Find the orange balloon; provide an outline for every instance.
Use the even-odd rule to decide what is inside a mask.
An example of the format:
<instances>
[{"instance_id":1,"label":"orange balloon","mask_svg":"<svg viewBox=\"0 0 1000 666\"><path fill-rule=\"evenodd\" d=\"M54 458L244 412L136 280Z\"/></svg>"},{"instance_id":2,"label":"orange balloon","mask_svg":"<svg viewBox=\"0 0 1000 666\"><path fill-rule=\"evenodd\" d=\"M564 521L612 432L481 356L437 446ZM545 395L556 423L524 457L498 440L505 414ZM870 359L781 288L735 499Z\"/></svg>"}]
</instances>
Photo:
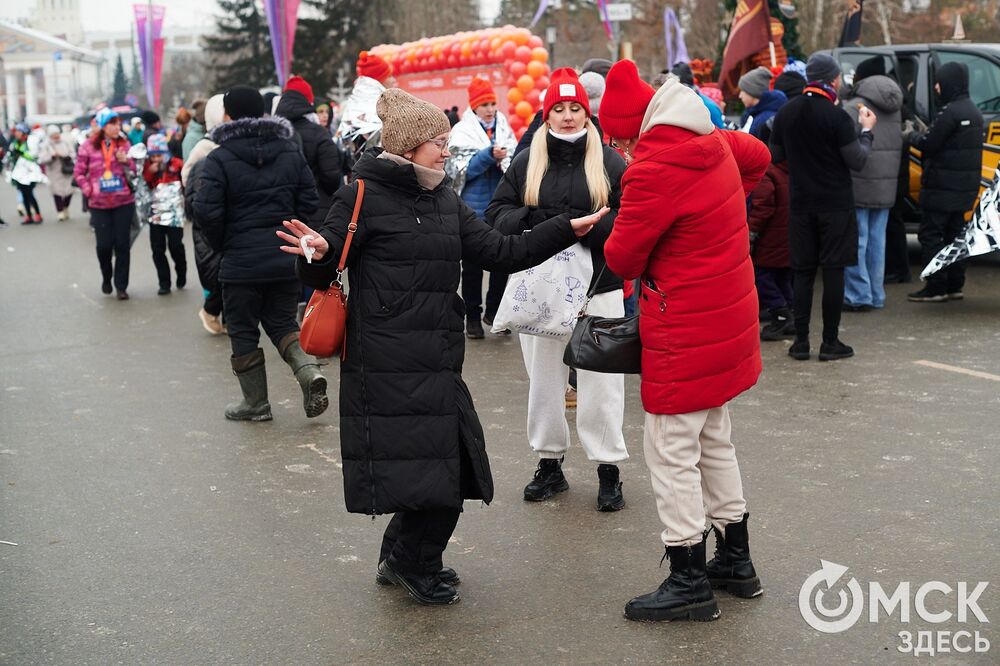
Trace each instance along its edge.
<instances>
[{"instance_id":1,"label":"orange balloon","mask_svg":"<svg viewBox=\"0 0 1000 666\"><path fill-rule=\"evenodd\" d=\"M522 93L526 94L530 91L535 87L535 79L526 74L517 79L517 87Z\"/></svg>"},{"instance_id":2,"label":"orange balloon","mask_svg":"<svg viewBox=\"0 0 1000 666\"><path fill-rule=\"evenodd\" d=\"M520 89L515 87L509 89L507 93L507 98L510 104L516 105L518 103L524 100L524 95Z\"/></svg>"},{"instance_id":3,"label":"orange balloon","mask_svg":"<svg viewBox=\"0 0 1000 666\"><path fill-rule=\"evenodd\" d=\"M528 29L522 28L517 28L513 33L512 38L517 45L527 45L528 42L532 35Z\"/></svg>"},{"instance_id":4,"label":"orange balloon","mask_svg":"<svg viewBox=\"0 0 1000 666\"><path fill-rule=\"evenodd\" d=\"M545 65L537 60L530 61L526 68L526 73L535 79L537 79L545 75Z\"/></svg>"},{"instance_id":5,"label":"orange balloon","mask_svg":"<svg viewBox=\"0 0 1000 666\"><path fill-rule=\"evenodd\" d=\"M546 63L549 57L548 53L546 49L542 47L537 47L532 49L531 54L532 60L537 61L541 63Z\"/></svg>"},{"instance_id":6,"label":"orange balloon","mask_svg":"<svg viewBox=\"0 0 1000 666\"><path fill-rule=\"evenodd\" d=\"M533 107L529 102L525 101L521 101L516 105L515 110L516 115L526 120L533 115L534 111Z\"/></svg>"},{"instance_id":7,"label":"orange balloon","mask_svg":"<svg viewBox=\"0 0 1000 666\"><path fill-rule=\"evenodd\" d=\"M461 46L461 50L460 51L461 55L465 56L469 56L472 54L473 48L472 44L469 42L463 42Z\"/></svg>"}]
</instances>

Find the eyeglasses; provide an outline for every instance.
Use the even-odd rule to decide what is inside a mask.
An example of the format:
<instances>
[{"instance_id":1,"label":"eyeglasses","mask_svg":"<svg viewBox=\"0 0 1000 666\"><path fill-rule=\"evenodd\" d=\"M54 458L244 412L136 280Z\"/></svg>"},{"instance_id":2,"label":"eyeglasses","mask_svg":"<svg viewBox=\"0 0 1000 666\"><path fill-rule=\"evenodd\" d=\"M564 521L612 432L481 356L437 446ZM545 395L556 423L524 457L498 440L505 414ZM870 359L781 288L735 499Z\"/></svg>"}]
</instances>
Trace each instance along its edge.
<instances>
[{"instance_id":1,"label":"eyeglasses","mask_svg":"<svg viewBox=\"0 0 1000 666\"><path fill-rule=\"evenodd\" d=\"M446 138L444 139L433 139L426 142L435 146L441 151L443 152L446 148L448 144L448 139Z\"/></svg>"}]
</instances>

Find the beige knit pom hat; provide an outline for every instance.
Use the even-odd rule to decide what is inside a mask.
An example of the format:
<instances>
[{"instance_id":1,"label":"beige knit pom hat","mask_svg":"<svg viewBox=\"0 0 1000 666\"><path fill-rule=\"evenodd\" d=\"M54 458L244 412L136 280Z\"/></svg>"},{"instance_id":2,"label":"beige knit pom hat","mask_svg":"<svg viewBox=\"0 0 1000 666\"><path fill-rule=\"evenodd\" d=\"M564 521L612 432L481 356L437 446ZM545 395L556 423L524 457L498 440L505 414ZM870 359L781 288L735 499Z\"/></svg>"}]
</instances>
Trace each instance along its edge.
<instances>
[{"instance_id":1,"label":"beige knit pom hat","mask_svg":"<svg viewBox=\"0 0 1000 666\"><path fill-rule=\"evenodd\" d=\"M376 111L383 124L381 138L382 146L387 152L402 155L436 136L450 132L451 128L450 122L442 110L430 103L419 99L401 89L388 89L381 94L377 102Z\"/></svg>"}]
</instances>

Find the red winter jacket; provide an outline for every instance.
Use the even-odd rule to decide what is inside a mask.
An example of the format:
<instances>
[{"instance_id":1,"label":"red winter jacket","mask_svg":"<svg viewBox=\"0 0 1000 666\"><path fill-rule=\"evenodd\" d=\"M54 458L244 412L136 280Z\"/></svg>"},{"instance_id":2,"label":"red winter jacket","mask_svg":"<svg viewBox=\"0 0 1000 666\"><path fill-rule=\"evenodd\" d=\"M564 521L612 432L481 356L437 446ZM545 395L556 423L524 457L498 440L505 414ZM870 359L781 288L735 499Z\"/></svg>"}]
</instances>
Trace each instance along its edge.
<instances>
[{"instance_id":1,"label":"red winter jacket","mask_svg":"<svg viewBox=\"0 0 1000 666\"><path fill-rule=\"evenodd\" d=\"M643 346L641 388L644 410L656 414L682 414L720 406L754 385L762 369L759 342L758 307L746 220L746 199L766 170L771 157L765 144L747 134L715 129L699 96L672 80L659 90L650 104L633 160L623 176L623 195L616 225L604 248L609 268L626 279L642 276L640 303L640 334Z\"/></svg>"},{"instance_id":2,"label":"red winter jacket","mask_svg":"<svg viewBox=\"0 0 1000 666\"><path fill-rule=\"evenodd\" d=\"M789 180L787 161L776 164L771 164L753 192L748 220L749 231L760 234L755 243L752 257L755 265L768 268L787 268L791 266L788 232L789 210L790 205Z\"/></svg>"}]
</instances>

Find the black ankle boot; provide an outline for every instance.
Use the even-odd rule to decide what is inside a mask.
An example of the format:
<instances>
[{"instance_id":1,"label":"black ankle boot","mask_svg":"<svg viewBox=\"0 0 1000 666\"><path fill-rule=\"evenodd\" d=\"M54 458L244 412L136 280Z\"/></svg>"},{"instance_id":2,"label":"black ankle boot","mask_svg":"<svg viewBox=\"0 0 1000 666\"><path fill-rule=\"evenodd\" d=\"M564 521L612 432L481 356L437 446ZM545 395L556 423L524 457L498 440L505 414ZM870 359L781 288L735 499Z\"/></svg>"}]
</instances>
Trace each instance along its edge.
<instances>
[{"instance_id":1,"label":"black ankle boot","mask_svg":"<svg viewBox=\"0 0 1000 666\"><path fill-rule=\"evenodd\" d=\"M398 585L406 589L410 596L418 602L424 605L450 605L460 601L460 597L455 587L442 581L438 573L424 573L405 571L391 556L379 564L379 573L387 579L391 584Z\"/></svg>"},{"instance_id":2,"label":"black ankle boot","mask_svg":"<svg viewBox=\"0 0 1000 666\"><path fill-rule=\"evenodd\" d=\"M795 337L795 333L794 324L791 311L787 308L779 308L772 311L772 319L770 323L761 330L760 337L761 341L776 341Z\"/></svg>"},{"instance_id":3,"label":"black ankle boot","mask_svg":"<svg viewBox=\"0 0 1000 666\"><path fill-rule=\"evenodd\" d=\"M707 577L705 567L705 544L704 537L700 543L690 546L666 547L666 556L670 561L670 574L656 591L632 599L625 607L625 617L630 620L645 621L668 621L678 619L688 619L696 621L709 621L717 619L721 614Z\"/></svg>"},{"instance_id":4,"label":"black ankle boot","mask_svg":"<svg viewBox=\"0 0 1000 666\"><path fill-rule=\"evenodd\" d=\"M560 492L567 490L569 486L561 470L561 463L563 458L557 459L541 458L539 462L533 480L524 488L524 500L529 501L543 501Z\"/></svg>"},{"instance_id":5,"label":"black ankle boot","mask_svg":"<svg viewBox=\"0 0 1000 666\"><path fill-rule=\"evenodd\" d=\"M754 598L764 593L750 557L747 524L749 514L745 513L741 522L727 525L724 534L713 526L716 540L715 556L706 565L707 576L712 587L725 590L731 594L743 598Z\"/></svg>"},{"instance_id":6,"label":"black ankle boot","mask_svg":"<svg viewBox=\"0 0 1000 666\"><path fill-rule=\"evenodd\" d=\"M440 580L447 585L456 586L460 584L461 580L457 572L453 569L449 567L444 567L437 573ZM384 569L384 560L378 564L376 576L376 584L384 586L390 586L395 584L386 576Z\"/></svg>"},{"instance_id":7,"label":"black ankle boot","mask_svg":"<svg viewBox=\"0 0 1000 666\"><path fill-rule=\"evenodd\" d=\"M619 469L616 465L608 464L600 464L598 468L599 484L599 492L597 502L597 510L604 512L611 512L621 510L625 506L620 479Z\"/></svg>"}]
</instances>

